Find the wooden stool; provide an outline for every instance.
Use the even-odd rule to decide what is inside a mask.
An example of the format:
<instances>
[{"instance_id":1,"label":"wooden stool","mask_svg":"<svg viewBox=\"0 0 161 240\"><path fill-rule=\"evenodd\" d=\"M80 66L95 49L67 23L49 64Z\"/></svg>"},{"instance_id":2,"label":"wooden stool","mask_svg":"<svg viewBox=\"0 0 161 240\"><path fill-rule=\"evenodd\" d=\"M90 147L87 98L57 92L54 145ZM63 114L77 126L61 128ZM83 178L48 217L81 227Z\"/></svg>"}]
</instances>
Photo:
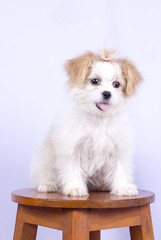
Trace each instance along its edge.
<instances>
[{"instance_id":1,"label":"wooden stool","mask_svg":"<svg viewBox=\"0 0 161 240\"><path fill-rule=\"evenodd\" d=\"M40 193L33 189L25 189L12 192L12 201L18 203L18 208L14 236L13 240L35 240L36 238L37 229L38 225L56 229L63 231L63 240L100 240L100 230L105 229L125 227L130 227L131 240L154 240L150 209L150 205L154 200L154 194L151 192L143 190L139 190L139 195L135 197L119 196L113 195L106 192L90 192L89 196L85 197L76 197L66 196L59 193Z\"/></svg>"}]
</instances>

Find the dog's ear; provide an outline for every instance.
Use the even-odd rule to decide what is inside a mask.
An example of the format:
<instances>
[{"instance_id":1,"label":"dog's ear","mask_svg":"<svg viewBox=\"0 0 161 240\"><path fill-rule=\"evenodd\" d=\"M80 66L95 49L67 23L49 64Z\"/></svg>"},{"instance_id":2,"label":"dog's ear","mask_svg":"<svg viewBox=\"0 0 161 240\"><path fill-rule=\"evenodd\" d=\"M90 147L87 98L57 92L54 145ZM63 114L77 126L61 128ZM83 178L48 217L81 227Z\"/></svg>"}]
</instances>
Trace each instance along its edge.
<instances>
[{"instance_id":1,"label":"dog's ear","mask_svg":"<svg viewBox=\"0 0 161 240\"><path fill-rule=\"evenodd\" d=\"M124 91L127 96L131 96L135 93L137 85L143 80L141 75L136 68L134 64L132 64L129 60L125 59L119 59L119 63L120 63L123 75L124 78L126 83Z\"/></svg>"},{"instance_id":2,"label":"dog's ear","mask_svg":"<svg viewBox=\"0 0 161 240\"><path fill-rule=\"evenodd\" d=\"M70 78L69 81L70 85L81 85L84 81L86 77L87 73L92 61L94 58L94 54L91 52L87 52L87 53L83 55L68 61L67 62L65 66L65 69Z\"/></svg>"}]
</instances>

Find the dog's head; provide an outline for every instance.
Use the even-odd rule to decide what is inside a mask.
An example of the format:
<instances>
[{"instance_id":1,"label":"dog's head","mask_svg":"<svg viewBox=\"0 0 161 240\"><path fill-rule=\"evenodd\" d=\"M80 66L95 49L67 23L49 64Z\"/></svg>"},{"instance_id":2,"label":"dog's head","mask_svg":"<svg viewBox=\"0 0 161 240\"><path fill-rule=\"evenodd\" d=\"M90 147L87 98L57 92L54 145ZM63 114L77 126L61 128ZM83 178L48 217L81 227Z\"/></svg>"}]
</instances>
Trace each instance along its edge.
<instances>
[{"instance_id":1,"label":"dog's head","mask_svg":"<svg viewBox=\"0 0 161 240\"><path fill-rule=\"evenodd\" d=\"M72 98L82 106L84 110L92 114L104 116L108 114L113 112L120 111L125 104L127 99L135 93L137 85L142 81L142 77L133 64L127 59L123 59L115 58L115 52L111 50L104 49L100 55L89 52L81 56L74 59L68 61L65 67L67 72L69 76L69 82L70 90Z\"/></svg>"}]
</instances>

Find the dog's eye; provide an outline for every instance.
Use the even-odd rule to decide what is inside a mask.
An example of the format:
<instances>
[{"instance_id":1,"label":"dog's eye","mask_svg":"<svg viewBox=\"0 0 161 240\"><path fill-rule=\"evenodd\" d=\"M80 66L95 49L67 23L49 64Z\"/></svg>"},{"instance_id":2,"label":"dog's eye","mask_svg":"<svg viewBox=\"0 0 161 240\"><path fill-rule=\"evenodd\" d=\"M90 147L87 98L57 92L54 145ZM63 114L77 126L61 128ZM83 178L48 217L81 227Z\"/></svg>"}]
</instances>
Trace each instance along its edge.
<instances>
[{"instance_id":1,"label":"dog's eye","mask_svg":"<svg viewBox=\"0 0 161 240\"><path fill-rule=\"evenodd\" d=\"M120 87L120 83L116 81L114 83L113 81L113 85L115 88L119 88Z\"/></svg>"},{"instance_id":2,"label":"dog's eye","mask_svg":"<svg viewBox=\"0 0 161 240\"><path fill-rule=\"evenodd\" d=\"M99 82L99 80L97 79L93 79L92 78L91 83L97 85Z\"/></svg>"}]
</instances>

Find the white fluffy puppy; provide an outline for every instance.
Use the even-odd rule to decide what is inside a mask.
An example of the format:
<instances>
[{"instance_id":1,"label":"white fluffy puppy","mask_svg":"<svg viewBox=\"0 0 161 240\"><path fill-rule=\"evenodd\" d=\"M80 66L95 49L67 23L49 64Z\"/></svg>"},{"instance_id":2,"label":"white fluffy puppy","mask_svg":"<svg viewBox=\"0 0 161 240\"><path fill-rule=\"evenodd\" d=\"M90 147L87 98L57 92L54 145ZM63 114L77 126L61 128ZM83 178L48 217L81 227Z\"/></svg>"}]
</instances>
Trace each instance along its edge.
<instances>
[{"instance_id":1,"label":"white fluffy puppy","mask_svg":"<svg viewBox=\"0 0 161 240\"><path fill-rule=\"evenodd\" d=\"M132 180L132 152L133 146L131 132L131 128L127 118L123 112L129 97L135 93L136 87L142 80L141 76L134 65L126 59L115 58L113 51L104 49L100 55L89 52L77 58L68 61L66 65L66 70L69 76L69 87L70 95L73 101L73 108L66 112L60 120L56 122L49 134L37 152L31 168L31 176L34 186L41 192L52 192L59 191L67 195L78 196L83 196L88 195L88 190L92 190L109 191L114 194L123 195L137 195L137 189Z\"/></svg>"}]
</instances>

